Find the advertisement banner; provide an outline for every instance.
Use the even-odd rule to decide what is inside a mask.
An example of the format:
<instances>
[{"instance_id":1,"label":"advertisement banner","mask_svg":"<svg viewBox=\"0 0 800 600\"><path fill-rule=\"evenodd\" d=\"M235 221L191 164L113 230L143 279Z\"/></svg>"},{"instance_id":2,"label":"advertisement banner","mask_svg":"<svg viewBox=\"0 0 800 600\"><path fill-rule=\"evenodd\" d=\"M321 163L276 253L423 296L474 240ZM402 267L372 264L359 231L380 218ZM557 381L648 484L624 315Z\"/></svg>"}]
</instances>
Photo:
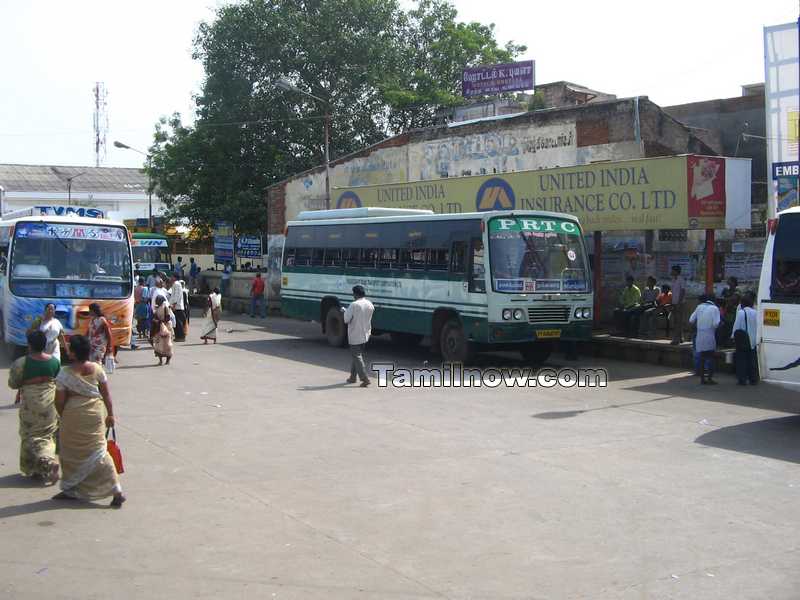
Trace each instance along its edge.
<instances>
[{"instance_id":1,"label":"advertisement banner","mask_svg":"<svg viewBox=\"0 0 800 600\"><path fill-rule=\"evenodd\" d=\"M712 157L711 162L703 162L710 157L678 156L600 163L578 166L395 184L334 189L332 196L334 208L384 207L432 210L437 213L458 213L506 210L550 211L576 215L585 231L653 230L657 229L724 228L727 209L733 197L749 211L750 188L731 190L725 174L730 166L726 161L743 160ZM692 159L692 184L695 206L691 218L689 207L689 159ZM750 168L749 161L735 167Z\"/></svg>"},{"instance_id":2,"label":"advertisement banner","mask_svg":"<svg viewBox=\"0 0 800 600\"><path fill-rule=\"evenodd\" d=\"M800 164L796 161L789 162L780 162L772 164L772 179L775 187L776 199L776 209L778 212L798 205L798 191L800 172Z\"/></svg>"},{"instance_id":3,"label":"advertisement banner","mask_svg":"<svg viewBox=\"0 0 800 600\"><path fill-rule=\"evenodd\" d=\"M691 229L725 228L725 159L717 157L695 156L687 156L688 195L688 207L689 225Z\"/></svg>"},{"instance_id":4,"label":"advertisement banner","mask_svg":"<svg viewBox=\"0 0 800 600\"><path fill-rule=\"evenodd\" d=\"M221 264L234 261L234 234L233 225L228 222L217 222L214 227L213 231L214 249L214 262Z\"/></svg>"},{"instance_id":5,"label":"advertisement banner","mask_svg":"<svg viewBox=\"0 0 800 600\"><path fill-rule=\"evenodd\" d=\"M333 194L335 208L361 206L429 209L439 213L458 213L497 210L528 210L561 212L576 215L585 231L601 230L684 229L688 228L686 156L625 161L473 177L452 178L430 181L339 189Z\"/></svg>"},{"instance_id":6,"label":"advertisement banner","mask_svg":"<svg viewBox=\"0 0 800 600\"><path fill-rule=\"evenodd\" d=\"M509 63L465 68L462 73L462 95L466 98L483 95L493 95L508 92L530 90L534 88L534 61L520 61L522 62Z\"/></svg>"},{"instance_id":7,"label":"advertisement banner","mask_svg":"<svg viewBox=\"0 0 800 600\"><path fill-rule=\"evenodd\" d=\"M798 38L798 26L796 22L764 28L765 86L767 160L773 176L773 188L768 200L769 207L768 216L773 218L777 212L798 205L798 180L796 175L783 173L776 175L776 165L797 164L799 142L798 121L800 102L800 85L798 81L798 64L800 57Z\"/></svg>"},{"instance_id":8,"label":"advertisement banner","mask_svg":"<svg viewBox=\"0 0 800 600\"><path fill-rule=\"evenodd\" d=\"M262 258L262 243L261 236L249 236L243 235L238 238L236 248L236 253L239 258Z\"/></svg>"}]
</instances>

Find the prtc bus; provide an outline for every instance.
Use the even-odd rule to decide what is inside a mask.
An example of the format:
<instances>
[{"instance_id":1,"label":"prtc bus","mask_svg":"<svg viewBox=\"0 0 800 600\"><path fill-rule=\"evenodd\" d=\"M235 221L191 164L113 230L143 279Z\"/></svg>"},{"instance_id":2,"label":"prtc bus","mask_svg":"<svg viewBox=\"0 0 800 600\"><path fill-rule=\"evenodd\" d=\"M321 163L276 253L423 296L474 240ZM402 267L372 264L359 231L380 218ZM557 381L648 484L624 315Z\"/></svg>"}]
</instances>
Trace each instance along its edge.
<instances>
[{"instance_id":1,"label":"prtc bus","mask_svg":"<svg viewBox=\"0 0 800 600\"><path fill-rule=\"evenodd\" d=\"M0 333L9 355L15 356L25 352L27 331L37 317L42 316L46 303L55 303L57 317L63 324L66 336L87 333L90 319L89 305L95 301L100 305L110 324L115 346L125 345L129 342L133 312L133 281L131 248L128 230L123 224L100 218L72 216L59 217L40 214L39 210L31 209L4 215L0 223Z\"/></svg>"},{"instance_id":2,"label":"prtc bus","mask_svg":"<svg viewBox=\"0 0 800 600\"><path fill-rule=\"evenodd\" d=\"M432 350L451 363L468 361L476 350L517 349L528 362L541 363L548 357L556 340L589 340L591 335L593 297L590 271L581 226L575 217L560 213L524 211L498 211L456 214L435 214L430 211L378 208L356 208L303 212L287 226L282 265L281 305L285 315L320 322L330 345L346 345L346 330L340 309L352 302L351 288L357 284L363 285L376 308L373 318L374 334L387 332L399 343L414 344L429 336Z\"/></svg>"},{"instance_id":3,"label":"prtc bus","mask_svg":"<svg viewBox=\"0 0 800 600\"><path fill-rule=\"evenodd\" d=\"M800 391L800 206L780 212L776 219L769 221L769 232L763 261L758 294L758 350L760 375L763 380Z\"/></svg>"}]
</instances>

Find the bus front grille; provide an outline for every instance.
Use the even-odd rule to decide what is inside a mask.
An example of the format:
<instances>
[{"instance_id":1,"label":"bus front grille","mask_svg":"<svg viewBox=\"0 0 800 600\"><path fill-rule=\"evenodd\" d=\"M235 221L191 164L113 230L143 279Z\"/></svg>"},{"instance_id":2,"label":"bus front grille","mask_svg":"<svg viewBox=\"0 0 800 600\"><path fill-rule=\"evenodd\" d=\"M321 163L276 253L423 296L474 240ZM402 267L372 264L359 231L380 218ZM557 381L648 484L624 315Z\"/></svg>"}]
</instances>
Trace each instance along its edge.
<instances>
[{"instance_id":1,"label":"bus front grille","mask_svg":"<svg viewBox=\"0 0 800 600\"><path fill-rule=\"evenodd\" d=\"M542 323L551 322L564 323L568 322L570 309L568 307L559 306L555 307L530 307L528 310L529 323Z\"/></svg>"}]
</instances>

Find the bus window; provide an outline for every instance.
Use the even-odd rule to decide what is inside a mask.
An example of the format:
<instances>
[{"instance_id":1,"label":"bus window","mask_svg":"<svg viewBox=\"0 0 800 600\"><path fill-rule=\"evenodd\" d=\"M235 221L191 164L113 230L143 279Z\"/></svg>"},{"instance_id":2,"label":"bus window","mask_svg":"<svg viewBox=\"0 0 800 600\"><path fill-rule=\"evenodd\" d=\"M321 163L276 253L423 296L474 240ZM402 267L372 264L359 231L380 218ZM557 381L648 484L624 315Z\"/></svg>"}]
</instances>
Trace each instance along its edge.
<instances>
[{"instance_id":1,"label":"bus window","mask_svg":"<svg viewBox=\"0 0 800 600\"><path fill-rule=\"evenodd\" d=\"M482 239L473 237L471 246L472 248L472 254L470 264L469 291L477 293L485 293L486 289L485 282L485 265L484 258L485 254Z\"/></svg>"},{"instance_id":2,"label":"bus window","mask_svg":"<svg viewBox=\"0 0 800 600\"><path fill-rule=\"evenodd\" d=\"M337 267L342 266L342 250L340 249L326 248L324 256L324 263L326 267Z\"/></svg>"},{"instance_id":3,"label":"bus window","mask_svg":"<svg viewBox=\"0 0 800 600\"><path fill-rule=\"evenodd\" d=\"M457 241L452 244L450 267L451 273L462 274L466 272L466 241Z\"/></svg>"},{"instance_id":4,"label":"bus window","mask_svg":"<svg viewBox=\"0 0 800 600\"><path fill-rule=\"evenodd\" d=\"M432 249L428 251L428 266L429 270L438 271L447 271L449 262L449 251L446 249Z\"/></svg>"},{"instance_id":5,"label":"bus window","mask_svg":"<svg viewBox=\"0 0 800 600\"><path fill-rule=\"evenodd\" d=\"M381 257L379 263L379 267L383 269L394 269L398 268L398 255L399 253L397 249L381 249Z\"/></svg>"},{"instance_id":6,"label":"bus window","mask_svg":"<svg viewBox=\"0 0 800 600\"><path fill-rule=\"evenodd\" d=\"M773 276L771 288L771 302L796 303L800 302L800 245L797 241L800 237L800 214L786 214L781 216L775 238L773 254Z\"/></svg>"}]
</instances>

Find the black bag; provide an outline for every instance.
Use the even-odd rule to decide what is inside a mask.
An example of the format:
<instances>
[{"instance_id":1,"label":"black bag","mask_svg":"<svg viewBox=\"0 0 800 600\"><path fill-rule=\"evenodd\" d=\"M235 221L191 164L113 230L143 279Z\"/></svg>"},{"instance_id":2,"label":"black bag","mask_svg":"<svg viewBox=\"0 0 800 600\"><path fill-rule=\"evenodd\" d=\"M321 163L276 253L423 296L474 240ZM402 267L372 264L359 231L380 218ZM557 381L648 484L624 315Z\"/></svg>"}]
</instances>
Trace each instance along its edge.
<instances>
[{"instance_id":1,"label":"black bag","mask_svg":"<svg viewBox=\"0 0 800 600\"><path fill-rule=\"evenodd\" d=\"M744 320L745 324L745 330L737 329L733 335L736 352L747 352L751 350L751 345L748 330L748 325L747 314L745 310L743 310L745 318Z\"/></svg>"}]
</instances>

